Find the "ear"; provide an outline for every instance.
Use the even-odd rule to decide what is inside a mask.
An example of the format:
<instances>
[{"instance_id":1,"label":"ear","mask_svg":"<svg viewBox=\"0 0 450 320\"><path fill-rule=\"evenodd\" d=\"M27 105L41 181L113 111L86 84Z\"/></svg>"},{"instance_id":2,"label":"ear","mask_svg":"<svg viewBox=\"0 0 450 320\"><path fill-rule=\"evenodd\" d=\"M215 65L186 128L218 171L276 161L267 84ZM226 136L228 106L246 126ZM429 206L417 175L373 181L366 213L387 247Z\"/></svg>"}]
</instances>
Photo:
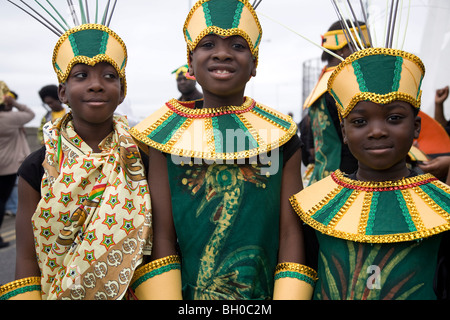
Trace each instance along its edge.
<instances>
[{"instance_id":1,"label":"ear","mask_svg":"<svg viewBox=\"0 0 450 320\"><path fill-rule=\"evenodd\" d=\"M414 139L418 139L420 134L421 128L421 118L420 116L416 116L414 122Z\"/></svg>"},{"instance_id":2,"label":"ear","mask_svg":"<svg viewBox=\"0 0 450 320\"><path fill-rule=\"evenodd\" d=\"M346 144L348 144L348 140L346 136L345 124L344 123L345 120L342 120L340 124L341 128L342 135L343 139L343 143Z\"/></svg>"},{"instance_id":3,"label":"ear","mask_svg":"<svg viewBox=\"0 0 450 320\"><path fill-rule=\"evenodd\" d=\"M125 87L124 82L121 78L120 83L120 92L119 105L124 101L125 97Z\"/></svg>"},{"instance_id":4,"label":"ear","mask_svg":"<svg viewBox=\"0 0 450 320\"><path fill-rule=\"evenodd\" d=\"M58 88L58 92L59 100L63 103L67 105L68 105L68 102L66 90L66 83L61 83L63 84L59 84Z\"/></svg>"},{"instance_id":5,"label":"ear","mask_svg":"<svg viewBox=\"0 0 450 320\"><path fill-rule=\"evenodd\" d=\"M256 76L257 70L256 61L256 57L252 57L254 58L252 60L253 64L251 72L251 76L254 77Z\"/></svg>"},{"instance_id":6,"label":"ear","mask_svg":"<svg viewBox=\"0 0 450 320\"><path fill-rule=\"evenodd\" d=\"M188 72L190 76L194 77L195 75L195 71L193 67L192 61L193 59L193 55L192 50L190 53L189 51L188 64Z\"/></svg>"}]
</instances>

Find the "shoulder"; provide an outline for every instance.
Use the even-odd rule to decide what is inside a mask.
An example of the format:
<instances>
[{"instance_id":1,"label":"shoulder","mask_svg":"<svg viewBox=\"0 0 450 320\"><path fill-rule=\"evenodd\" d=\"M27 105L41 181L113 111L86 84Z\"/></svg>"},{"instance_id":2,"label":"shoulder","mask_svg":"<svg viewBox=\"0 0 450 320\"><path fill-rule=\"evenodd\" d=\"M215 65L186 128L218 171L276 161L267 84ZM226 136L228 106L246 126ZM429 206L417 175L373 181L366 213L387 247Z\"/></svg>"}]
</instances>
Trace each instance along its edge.
<instances>
[{"instance_id":1,"label":"shoulder","mask_svg":"<svg viewBox=\"0 0 450 320\"><path fill-rule=\"evenodd\" d=\"M297 134L294 134L283 147L283 164L287 164L286 163L294 154L296 152L303 146L303 144L300 138Z\"/></svg>"},{"instance_id":2,"label":"shoulder","mask_svg":"<svg viewBox=\"0 0 450 320\"><path fill-rule=\"evenodd\" d=\"M18 171L18 175L28 182L36 191L40 192L40 186L42 178L44 174L44 169L42 165L45 158L45 146L42 146L41 148L31 153L24 161L20 167Z\"/></svg>"}]
</instances>

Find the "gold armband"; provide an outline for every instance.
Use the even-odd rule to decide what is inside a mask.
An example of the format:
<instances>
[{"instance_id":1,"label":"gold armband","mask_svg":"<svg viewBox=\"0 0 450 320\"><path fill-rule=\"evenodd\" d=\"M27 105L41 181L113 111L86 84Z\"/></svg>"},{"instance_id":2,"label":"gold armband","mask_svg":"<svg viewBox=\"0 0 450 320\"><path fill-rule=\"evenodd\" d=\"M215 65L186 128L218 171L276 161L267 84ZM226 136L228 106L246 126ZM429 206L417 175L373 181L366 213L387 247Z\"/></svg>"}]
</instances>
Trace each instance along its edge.
<instances>
[{"instance_id":1,"label":"gold armband","mask_svg":"<svg viewBox=\"0 0 450 320\"><path fill-rule=\"evenodd\" d=\"M0 300L41 300L41 277L30 277L28 278L20 279L6 284L0 287Z\"/></svg>"},{"instance_id":2,"label":"gold armband","mask_svg":"<svg viewBox=\"0 0 450 320\"><path fill-rule=\"evenodd\" d=\"M310 300L313 294L315 283L317 280L317 272L313 269L303 265L295 263L281 263L277 265L275 272L275 282L273 300Z\"/></svg>"},{"instance_id":3,"label":"gold armband","mask_svg":"<svg viewBox=\"0 0 450 320\"><path fill-rule=\"evenodd\" d=\"M131 289L135 292L135 296L140 300L182 300L181 279L181 261L179 255L174 255L155 260L137 269L131 282Z\"/></svg>"}]
</instances>

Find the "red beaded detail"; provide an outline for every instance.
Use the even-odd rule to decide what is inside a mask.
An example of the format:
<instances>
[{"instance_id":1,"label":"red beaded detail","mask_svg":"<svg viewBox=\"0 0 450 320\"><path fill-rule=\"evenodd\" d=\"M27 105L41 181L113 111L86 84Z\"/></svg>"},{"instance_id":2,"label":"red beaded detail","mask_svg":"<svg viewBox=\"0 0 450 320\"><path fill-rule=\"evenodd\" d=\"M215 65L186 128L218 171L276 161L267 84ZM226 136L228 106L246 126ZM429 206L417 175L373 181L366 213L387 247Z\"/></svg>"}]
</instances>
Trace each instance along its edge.
<instances>
[{"instance_id":1,"label":"red beaded detail","mask_svg":"<svg viewBox=\"0 0 450 320\"><path fill-rule=\"evenodd\" d=\"M245 103L241 106L229 106L214 108L194 109L195 102L184 102L182 103L176 100L172 100L166 103L167 107L174 112L179 115L188 118L194 118L198 119L215 117L227 114L239 114L247 112L253 109L256 105L256 101L252 99L248 107L245 107ZM180 106L184 109L193 109L187 112L180 110Z\"/></svg>"},{"instance_id":2,"label":"red beaded detail","mask_svg":"<svg viewBox=\"0 0 450 320\"><path fill-rule=\"evenodd\" d=\"M345 188L357 190L359 191L374 192L402 190L415 187L429 183L438 180L437 178L429 174L422 175L415 177L409 178L405 178L401 180L397 181L369 182L355 180L345 177L339 170L332 173L331 176L334 182L341 186Z\"/></svg>"}]
</instances>

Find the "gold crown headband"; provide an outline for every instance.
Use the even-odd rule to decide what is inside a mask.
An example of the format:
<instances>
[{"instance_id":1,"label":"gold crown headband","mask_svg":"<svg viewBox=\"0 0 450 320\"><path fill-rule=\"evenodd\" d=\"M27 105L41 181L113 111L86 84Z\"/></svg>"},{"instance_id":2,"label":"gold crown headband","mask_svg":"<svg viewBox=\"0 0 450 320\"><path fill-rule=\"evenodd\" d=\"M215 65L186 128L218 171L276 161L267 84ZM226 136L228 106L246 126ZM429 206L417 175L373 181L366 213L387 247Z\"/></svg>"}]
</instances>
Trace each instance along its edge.
<instances>
[{"instance_id":1,"label":"gold crown headband","mask_svg":"<svg viewBox=\"0 0 450 320\"><path fill-rule=\"evenodd\" d=\"M199 0L194 4L187 17L183 29L183 33L187 44L188 62L189 60L189 55L196 47L200 40L209 34L215 34L224 37L228 37L236 35L242 36L247 42L253 55L256 59L256 64L258 60L258 53L262 35L262 29L258 18L254 9L261 3L262 0L256 1L251 5L248 0Z\"/></svg>"},{"instance_id":2,"label":"gold crown headband","mask_svg":"<svg viewBox=\"0 0 450 320\"><path fill-rule=\"evenodd\" d=\"M59 37L54 49L52 61L53 67L57 75L59 83L65 82L73 66L78 63L82 63L92 66L100 62L106 62L111 64L115 68L118 73L124 88L124 93L126 96L127 87L126 82L125 69L127 62L127 51L126 46L122 39L113 31L109 27L114 12L117 4L117 0L112 4L110 0L107 1L106 6L100 19L99 1L96 0L95 10L92 15L87 0L79 0L79 5L77 9L71 0L67 0L67 4L70 11L70 19L65 19L60 12L49 0L46 0L48 7L36 0L35 1L39 6L49 17L49 19L45 18L40 12L24 1L20 0L25 6L22 6L10 0L6 0L25 12ZM80 17L76 14L78 10Z\"/></svg>"}]
</instances>

